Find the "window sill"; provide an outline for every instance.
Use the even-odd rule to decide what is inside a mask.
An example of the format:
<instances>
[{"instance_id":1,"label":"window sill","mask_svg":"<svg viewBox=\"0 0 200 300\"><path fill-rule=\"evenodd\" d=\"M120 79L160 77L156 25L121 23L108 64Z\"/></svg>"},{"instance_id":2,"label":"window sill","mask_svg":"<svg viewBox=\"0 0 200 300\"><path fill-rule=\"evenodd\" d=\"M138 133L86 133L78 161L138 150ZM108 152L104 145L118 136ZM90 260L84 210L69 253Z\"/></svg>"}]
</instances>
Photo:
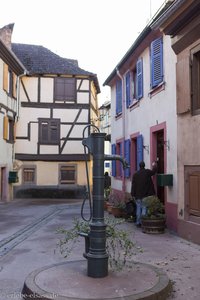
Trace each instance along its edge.
<instances>
[{"instance_id":1,"label":"window sill","mask_svg":"<svg viewBox=\"0 0 200 300\"><path fill-rule=\"evenodd\" d=\"M188 218L188 220L187 221L195 223L200 224L200 216L189 215Z\"/></svg>"},{"instance_id":2,"label":"window sill","mask_svg":"<svg viewBox=\"0 0 200 300\"><path fill-rule=\"evenodd\" d=\"M116 120L120 119L122 116L122 112L117 115L115 117Z\"/></svg>"},{"instance_id":3,"label":"window sill","mask_svg":"<svg viewBox=\"0 0 200 300\"><path fill-rule=\"evenodd\" d=\"M137 100L133 101L133 102L129 107L130 111L131 111L136 108L139 107L139 102L141 101L138 100Z\"/></svg>"},{"instance_id":4,"label":"window sill","mask_svg":"<svg viewBox=\"0 0 200 300\"><path fill-rule=\"evenodd\" d=\"M200 109L197 109L192 111L192 116L195 116L200 114Z\"/></svg>"},{"instance_id":5,"label":"window sill","mask_svg":"<svg viewBox=\"0 0 200 300\"><path fill-rule=\"evenodd\" d=\"M163 90L165 89L165 84L167 83L163 82L161 83L157 86L155 87L151 90L150 89L149 96L151 98L162 91Z\"/></svg>"}]
</instances>

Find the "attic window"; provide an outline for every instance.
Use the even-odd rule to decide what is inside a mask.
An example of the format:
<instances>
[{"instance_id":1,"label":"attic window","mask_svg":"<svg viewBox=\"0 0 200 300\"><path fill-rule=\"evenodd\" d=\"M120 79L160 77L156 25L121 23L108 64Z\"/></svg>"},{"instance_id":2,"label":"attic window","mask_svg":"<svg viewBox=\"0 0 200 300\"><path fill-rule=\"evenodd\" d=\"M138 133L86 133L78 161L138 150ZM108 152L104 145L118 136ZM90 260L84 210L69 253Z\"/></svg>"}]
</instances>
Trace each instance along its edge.
<instances>
[{"instance_id":1,"label":"attic window","mask_svg":"<svg viewBox=\"0 0 200 300\"><path fill-rule=\"evenodd\" d=\"M61 101L65 101L75 102L76 100L76 79L74 78L70 78L56 77L54 80L54 100Z\"/></svg>"}]
</instances>

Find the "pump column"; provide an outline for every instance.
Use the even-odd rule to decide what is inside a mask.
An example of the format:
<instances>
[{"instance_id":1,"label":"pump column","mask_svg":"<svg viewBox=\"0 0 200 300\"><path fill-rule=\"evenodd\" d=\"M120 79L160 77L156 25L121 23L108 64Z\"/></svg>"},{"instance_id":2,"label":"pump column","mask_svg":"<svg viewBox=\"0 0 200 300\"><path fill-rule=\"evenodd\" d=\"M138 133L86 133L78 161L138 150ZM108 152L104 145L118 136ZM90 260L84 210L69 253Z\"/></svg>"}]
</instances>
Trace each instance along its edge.
<instances>
[{"instance_id":1,"label":"pump column","mask_svg":"<svg viewBox=\"0 0 200 300\"><path fill-rule=\"evenodd\" d=\"M104 277L108 275L108 255L106 251L106 225L104 222L104 141L106 134L97 132L99 133L92 133L90 137L91 137L92 150L93 154L93 215L92 219L90 223L90 229L89 238L90 242L89 251L87 254L88 272L88 276L95 278L100 278Z\"/></svg>"}]
</instances>

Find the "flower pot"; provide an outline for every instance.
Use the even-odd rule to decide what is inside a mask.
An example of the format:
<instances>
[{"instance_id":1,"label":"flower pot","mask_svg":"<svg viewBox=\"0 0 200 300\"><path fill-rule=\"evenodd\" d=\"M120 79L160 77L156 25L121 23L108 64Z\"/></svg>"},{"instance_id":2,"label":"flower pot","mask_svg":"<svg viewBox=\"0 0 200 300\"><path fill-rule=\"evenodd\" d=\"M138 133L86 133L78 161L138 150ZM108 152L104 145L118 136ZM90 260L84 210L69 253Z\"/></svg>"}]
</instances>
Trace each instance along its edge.
<instances>
[{"instance_id":1,"label":"flower pot","mask_svg":"<svg viewBox=\"0 0 200 300\"><path fill-rule=\"evenodd\" d=\"M122 208L114 207L112 207L112 212L113 216L117 218L118 217L119 218L124 216L124 212Z\"/></svg>"},{"instance_id":2,"label":"flower pot","mask_svg":"<svg viewBox=\"0 0 200 300\"><path fill-rule=\"evenodd\" d=\"M142 232L147 233L155 234L164 233L165 231L165 219L163 218L151 218L153 219L142 218L141 222L142 228Z\"/></svg>"},{"instance_id":3,"label":"flower pot","mask_svg":"<svg viewBox=\"0 0 200 300\"><path fill-rule=\"evenodd\" d=\"M107 212L110 214L112 214L112 205L109 203L107 203Z\"/></svg>"},{"instance_id":4,"label":"flower pot","mask_svg":"<svg viewBox=\"0 0 200 300\"><path fill-rule=\"evenodd\" d=\"M104 201L104 209L106 212L107 209L107 205L108 207L107 202L108 201Z\"/></svg>"}]
</instances>

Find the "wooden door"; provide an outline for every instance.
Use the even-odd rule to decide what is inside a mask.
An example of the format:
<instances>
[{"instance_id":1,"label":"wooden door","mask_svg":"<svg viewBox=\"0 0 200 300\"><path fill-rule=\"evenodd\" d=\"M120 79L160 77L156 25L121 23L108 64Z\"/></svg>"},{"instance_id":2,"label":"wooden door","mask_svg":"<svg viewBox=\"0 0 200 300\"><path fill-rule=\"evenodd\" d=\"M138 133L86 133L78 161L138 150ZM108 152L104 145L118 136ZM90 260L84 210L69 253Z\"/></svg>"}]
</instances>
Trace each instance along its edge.
<instances>
[{"instance_id":1,"label":"wooden door","mask_svg":"<svg viewBox=\"0 0 200 300\"><path fill-rule=\"evenodd\" d=\"M189 184L189 192L188 207L188 211L189 215L200 216L200 172L194 172L189 174L188 182Z\"/></svg>"}]
</instances>

